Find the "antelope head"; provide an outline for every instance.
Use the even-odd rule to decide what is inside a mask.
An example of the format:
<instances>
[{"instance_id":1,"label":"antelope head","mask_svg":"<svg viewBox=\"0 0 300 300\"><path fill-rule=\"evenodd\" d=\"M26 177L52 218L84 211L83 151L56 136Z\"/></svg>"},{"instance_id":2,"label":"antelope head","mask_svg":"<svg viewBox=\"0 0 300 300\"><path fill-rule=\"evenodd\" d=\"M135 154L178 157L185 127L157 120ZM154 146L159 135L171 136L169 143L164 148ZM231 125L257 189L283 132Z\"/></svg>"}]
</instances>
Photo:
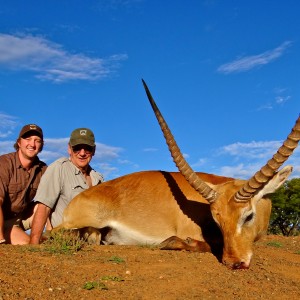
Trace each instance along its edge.
<instances>
[{"instance_id":1,"label":"antelope head","mask_svg":"<svg viewBox=\"0 0 300 300\"><path fill-rule=\"evenodd\" d=\"M279 169L289 157L297 146L300 139L300 118L299 116L290 134L272 158L252 177L248 180L235 180L220 186L213 186L200 179L192 169L184 158L168 126L158 108L144 80L142 80L147 96L158 121L173 159L177 167L181 173L189 183L210 205L212 216L222 232L224 244L222 262L231 268L249 268L252 255L252 243L268 230L267 229L271 210L271 203L265 196L272 193L284 183L292 171L292 166L287 166L279 170Z\"/></svg>"}]
</instances>

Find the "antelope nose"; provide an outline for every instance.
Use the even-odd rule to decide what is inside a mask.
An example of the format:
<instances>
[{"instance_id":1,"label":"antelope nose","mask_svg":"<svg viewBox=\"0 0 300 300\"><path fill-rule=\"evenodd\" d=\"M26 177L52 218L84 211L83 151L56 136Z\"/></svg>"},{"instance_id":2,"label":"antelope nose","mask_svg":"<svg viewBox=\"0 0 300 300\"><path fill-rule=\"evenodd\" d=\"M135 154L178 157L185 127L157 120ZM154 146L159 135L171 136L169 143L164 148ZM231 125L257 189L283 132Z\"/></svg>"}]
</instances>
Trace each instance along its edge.
<instances>
[{"instance_id":1,"label":"antelope nose","mask_svg":"<svg viewBox=\"0 0 300 300\"><path fill-rule=\"evenodd\" d=\"M233 269L247 269L250 267L248 266L243 262L235 262L232 266Z\"/></svg>"},{"instance_id":2,"label":"antelope nose","mask_svg":"<svg viewBox=\"0 0 300 300\"><path fill-rule=\"evenodd\" d=\"M235 262L232 266L233 269L240 269L241 267L241 262Z\"/></svg>"},{"instance_id":3,"label":"antelope nose","mask_svg":"<svg viewBox=\"0 0 300 300\"><path fill-rule=\"evenodd\" d=\"M248 264L243 261L236 261L224 260L222 261L224 265L225 265L229 268L233 270L240 269L247 269L249 268L249 264Z\"/></svg>"}]
</instances>

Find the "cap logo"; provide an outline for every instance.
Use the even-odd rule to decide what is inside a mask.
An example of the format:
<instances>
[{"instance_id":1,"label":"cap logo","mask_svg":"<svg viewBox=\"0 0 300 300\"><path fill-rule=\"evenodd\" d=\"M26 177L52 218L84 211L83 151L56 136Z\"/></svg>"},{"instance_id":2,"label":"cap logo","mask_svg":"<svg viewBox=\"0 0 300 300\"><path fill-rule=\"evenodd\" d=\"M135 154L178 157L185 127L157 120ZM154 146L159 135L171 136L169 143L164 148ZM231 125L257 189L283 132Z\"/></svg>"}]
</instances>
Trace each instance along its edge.
<instances>
[{"instance_id":1,"label":"cap logo","mask_svg":"<svg viewBox=\"0 0 300 300\"><path fill-rule=\"evenodd\" d=\"M37 129L36 125L32 124L29 125L30 130L36 130Z\"/></svg>"},{"instance_id":2,"label":"cap logo","mask_svg":"<svg viewBox=\"0 0 300 300\"><path fill-rule=\"evenodd\" d=\"M84 137L87 133L87 130L80 130L80 135L84 135Z\"/></svg>"}]
</instances>

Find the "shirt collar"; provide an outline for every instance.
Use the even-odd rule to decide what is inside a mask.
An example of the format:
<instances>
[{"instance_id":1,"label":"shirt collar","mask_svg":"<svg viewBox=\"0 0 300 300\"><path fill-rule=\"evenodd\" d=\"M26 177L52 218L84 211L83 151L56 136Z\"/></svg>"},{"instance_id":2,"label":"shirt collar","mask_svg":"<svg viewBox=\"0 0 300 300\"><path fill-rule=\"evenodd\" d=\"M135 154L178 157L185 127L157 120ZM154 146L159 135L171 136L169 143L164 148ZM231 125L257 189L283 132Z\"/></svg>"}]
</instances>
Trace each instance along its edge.
<instances>
[{"instance_id":1,"label":"shirt collar","mask_svg":"<svg viewBox=\"0 0 300 300\"><path fill-rule=\"evenodd\" d=\"M20 160L18 152L19 150L15 152L15 156L16 164L17 168L23 168L23 167ZM36 166L41 165L42 162L39 160L38 156L36 156L34 162L33 160L32 169L36 168Z\"/></svg>"},{"instance_id":2,"label":"shirt collar","mask_svg":"<svg viewBox=\"0 0 300 300\"><path fill-rule=\"evenodd\" d=\"M75 175L82 174L81 170L73 164L71 160L70 159L69 157L69 161L71 164L73 166ZM89 164L88 167L88 171L91 172L93 170Z\"/></svg>"}]
</instances>

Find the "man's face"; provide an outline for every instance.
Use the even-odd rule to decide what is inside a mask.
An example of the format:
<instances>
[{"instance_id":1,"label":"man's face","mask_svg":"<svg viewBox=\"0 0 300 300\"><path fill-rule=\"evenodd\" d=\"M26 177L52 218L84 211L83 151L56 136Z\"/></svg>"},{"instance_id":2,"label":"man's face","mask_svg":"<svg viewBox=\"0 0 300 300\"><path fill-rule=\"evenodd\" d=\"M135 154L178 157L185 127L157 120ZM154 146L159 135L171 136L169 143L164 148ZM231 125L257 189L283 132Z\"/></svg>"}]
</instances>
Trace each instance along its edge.
<instances>
[{"instance_id":1,"label":"man's face","mask_svg":"<svg viewBox=\"0 0 300 300\"><path fill-rule=\"evenodd\" d=\"M19 150L23 156L24 157L28 159L32 159L36 157L40 151L42 146L42 140L39 136L33 135L26 135L28 136L21 137L18 142Z\"/></svg>"},{"instance_id":2,"label":"man's face","mask_svg":"<svg viewBox=\"0 0 300 300\"><path fill-rule=\"evenodd\" d=\"M70 156L72 163L80 169L83 168L83 169L87 167L89 164L91 160L95 150L94 147L88 145L82 144L71 147L69 144L68 148L68 152Z\"/></svg>"}]
</instances>

